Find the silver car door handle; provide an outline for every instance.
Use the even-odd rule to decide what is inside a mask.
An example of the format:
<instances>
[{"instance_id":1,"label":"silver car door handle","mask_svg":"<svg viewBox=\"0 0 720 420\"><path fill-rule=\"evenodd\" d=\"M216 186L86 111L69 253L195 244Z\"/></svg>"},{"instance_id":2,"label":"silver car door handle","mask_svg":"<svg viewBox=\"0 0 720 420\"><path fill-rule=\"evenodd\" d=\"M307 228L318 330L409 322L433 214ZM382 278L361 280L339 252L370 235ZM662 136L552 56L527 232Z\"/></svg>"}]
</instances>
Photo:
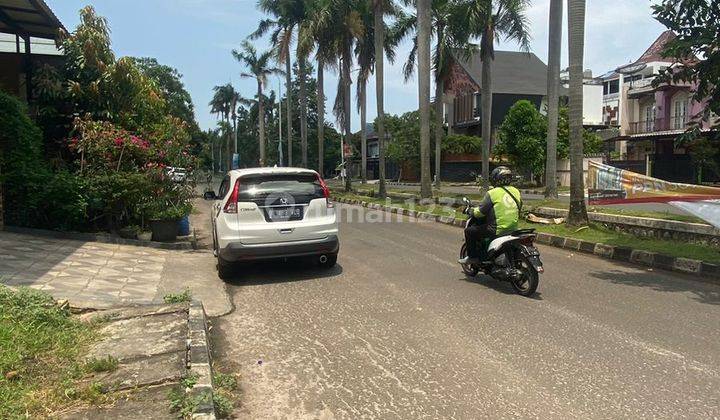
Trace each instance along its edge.
<instances>
[{"instance_id":1,"label":"silver car door handle","mask_svg":"<svg viewBox=\"0 0 720 420\"><path fill-rule=\"evenodd\" d=\"M287 229L280 229L278 230L280 234L287 234L292 233L294 229L290 228L285 228Z\"/></svg>"}]
</instances>

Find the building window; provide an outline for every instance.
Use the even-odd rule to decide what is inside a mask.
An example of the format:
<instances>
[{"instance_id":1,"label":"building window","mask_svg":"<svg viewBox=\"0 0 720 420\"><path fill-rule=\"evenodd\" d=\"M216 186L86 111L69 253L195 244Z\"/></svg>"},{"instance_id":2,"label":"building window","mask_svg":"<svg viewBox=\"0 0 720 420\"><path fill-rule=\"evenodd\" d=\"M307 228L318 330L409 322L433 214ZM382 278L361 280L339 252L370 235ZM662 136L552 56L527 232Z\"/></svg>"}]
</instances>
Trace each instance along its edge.
<instances>
[{"instance_id":1,"label":"building window","mask_svg":"<svg viewBox=\"0 0 720 420\"><path fill-rule=\"evenodd\" d=\"M615 79L617 80L613 80L605 82L604 83L603 90L603 94L605 95L614 94L619 92L619 79Z\"/></svg>"},{"instance_id":2,"label":"building window","mask_svg":"<svg viewBox=\"0 0 720 420\"><path fill-rule=\"evenodd\" d=\"M684 129L687 119L687 100L683 99L676 101L674 106L673 129Z\"/></svg>"},{"instance_id":3,"label":"building window","mask_svg":"<svg viewBox=\"0 0 720 420\"><path fill-rule=\"evenodd\" d=\"M378 158L379 156L379 143L378 143L372 142L374 143L369 143L367 146L367 151L368 157L373 158Z\"/></svg>"},{"instance_id":4,"label":"building window","mask_svg":"<svg viewBox=\"0 0 720 420\"><path fill-rule=\"evenodd\" d=\"M473 107L473 117L478 119L481 115L481 95L479 94L474 94Z\"/></svg>"},{"instance_id":5,"label":"building window","mask_svg":"<svg viewBox=\"0 0 720 420\"><path fill-rule=\"evenodd\" d=\"M655 106L651 105L645 106L645 122L644 124L645 132L650 132L654 131L654 124L655 120L656 112Z\"/></svg>"}]
</instances>

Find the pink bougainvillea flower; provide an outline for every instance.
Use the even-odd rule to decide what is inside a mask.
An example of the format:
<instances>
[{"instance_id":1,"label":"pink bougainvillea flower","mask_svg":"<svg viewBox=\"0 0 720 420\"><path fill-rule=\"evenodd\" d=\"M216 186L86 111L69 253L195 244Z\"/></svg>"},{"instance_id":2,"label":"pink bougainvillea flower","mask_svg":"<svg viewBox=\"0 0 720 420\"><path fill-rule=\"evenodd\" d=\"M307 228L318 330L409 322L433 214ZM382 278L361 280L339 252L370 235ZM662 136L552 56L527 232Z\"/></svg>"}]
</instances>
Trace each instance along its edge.
<instances>
[{"instance_id":1,"label":"pink bougainvillea flower","mask_svg":"<svg viewBox=\"0 0 720 420\"><path fill-rule=\"evenodd\" d=\"M120 137L118 137L114 140L114 144L117 146L122 146L124 143L124 139Z\"/></svg>"}]
</instances>

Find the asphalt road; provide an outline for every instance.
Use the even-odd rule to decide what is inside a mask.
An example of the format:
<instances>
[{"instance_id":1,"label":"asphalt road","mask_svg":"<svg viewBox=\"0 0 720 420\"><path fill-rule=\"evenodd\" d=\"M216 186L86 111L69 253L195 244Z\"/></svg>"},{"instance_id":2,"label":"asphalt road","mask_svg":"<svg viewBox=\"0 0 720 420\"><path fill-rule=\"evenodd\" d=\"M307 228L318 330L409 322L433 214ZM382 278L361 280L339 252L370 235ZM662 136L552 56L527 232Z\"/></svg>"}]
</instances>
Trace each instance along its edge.
<instances>
[{"instance_id":1,"label":"asphalt road","mask_svg":"<svg viewBox=\"0 0 720 420\"><path fill-rule=\"evenodd\" d=\"M383 223L342 222L339 266L329 272L303 263L275 263L242 267L228 288L235 305L234 312L213 322L216 366L240 375L240 394L235 415L240 418L409 418L719 418L720 406L720 287L677 275L645 270L548 247L540 247L546 267L536 298L523 298L512 293L510 285L487 278L467 279L454 261L461 242L461 229L429 222ZM376 220L388 215L372 212L369 217Z\"/></svg>"}]
</instances>

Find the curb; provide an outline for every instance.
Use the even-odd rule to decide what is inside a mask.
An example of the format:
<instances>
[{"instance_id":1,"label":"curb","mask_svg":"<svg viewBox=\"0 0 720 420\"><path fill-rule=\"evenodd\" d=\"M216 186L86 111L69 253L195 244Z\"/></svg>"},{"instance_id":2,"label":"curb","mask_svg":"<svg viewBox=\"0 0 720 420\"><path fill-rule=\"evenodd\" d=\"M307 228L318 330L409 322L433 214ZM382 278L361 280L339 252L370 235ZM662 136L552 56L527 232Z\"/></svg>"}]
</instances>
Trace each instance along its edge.
<instances>
[{"instance_id":1,"label":"curb","mask_svg":"<svg viewBox=\"0 0 720 420\"><path fill-rule=\"evenodd\" d=\"M113 244L138 246L170 250L194 250L193 242L183 242L167 243L151 241L145 241L132 239L128 239L101 233L66 232L22 227L10 226L5 225L1 230L6 232L61 239L75 240Z\"/></svg>"},{"instance_id":2,"label":"curb","mask_svg":"<svg viewBox=\"0 0 720 420\"><path fill-rule=\"evenodd\" d=\"M643 250L591 242L544 233L537 232L537 243L594 255L603 258L645 267L654 268L691 275L704 282L720 284L720 265L687 258L675 257ZM464 227L464 220L446 216L439 216L429 213L397 208L353 199L335 198L336 202L360 206L383 211L400 214L422 220L430 220L448 225L459 227Z\"/></svg>"},{"instance_id":3,"label":"curb","mask_svg":"<svg viewBox=\"0 0 720 420\"><path fill-rule=\"evenodd\" d=\"M188 313L189 330L187 343L188 355L187 363L189 374L194 376L197 380L195 384L189 392L190 396L198 402L197 408L192 415L192 419L205 420L215 420L215 415L213 398L214 392L212 379L213 375L211 359L209 348L209 341L207 335L207 321L205 311L201 302L194 300L190 305Z\"/></svg>"}]
</instances>

